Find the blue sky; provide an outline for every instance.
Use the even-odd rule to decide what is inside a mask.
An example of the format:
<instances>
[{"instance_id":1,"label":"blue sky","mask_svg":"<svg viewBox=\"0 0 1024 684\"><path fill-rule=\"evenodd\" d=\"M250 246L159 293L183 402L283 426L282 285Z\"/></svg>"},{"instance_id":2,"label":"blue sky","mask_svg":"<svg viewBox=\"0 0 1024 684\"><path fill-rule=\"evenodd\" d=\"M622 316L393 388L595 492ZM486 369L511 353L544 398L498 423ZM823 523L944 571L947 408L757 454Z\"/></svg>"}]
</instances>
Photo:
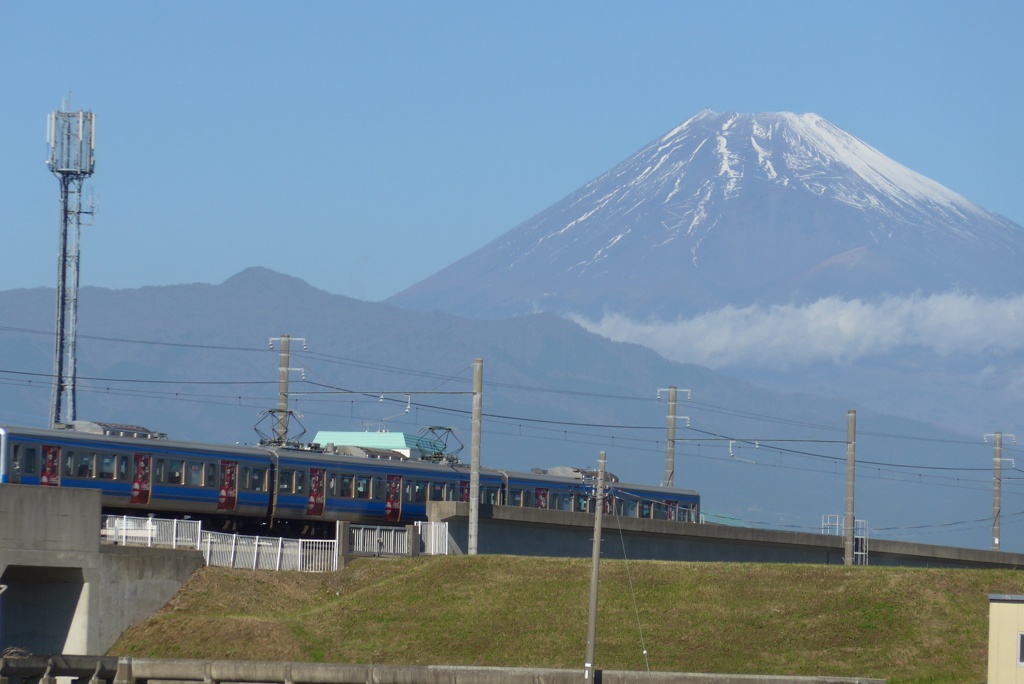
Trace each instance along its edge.
<instances>
[{"instance_id":1,"label":"blue sky","mask_svg":"<svg viewBox=\"0 0 1024 684\"><path fill-rule=\"evenodd\" d=\"M995 212L1024 224L1020 173L1024 2L428 2L302 2L35 3L0 1L0 222L5 247L0 290L55 285L59 186L45 166L45 116L71 91L74 105L97 115L97 171L89 183L98 204L95 225L82 231L82 284L116 288L196 282L218 283L249 266L268 266L328 291L368 300L383 299L444 267L536 214L700 110L815 112L891 157Z\"/></svg>"}]
</instances>

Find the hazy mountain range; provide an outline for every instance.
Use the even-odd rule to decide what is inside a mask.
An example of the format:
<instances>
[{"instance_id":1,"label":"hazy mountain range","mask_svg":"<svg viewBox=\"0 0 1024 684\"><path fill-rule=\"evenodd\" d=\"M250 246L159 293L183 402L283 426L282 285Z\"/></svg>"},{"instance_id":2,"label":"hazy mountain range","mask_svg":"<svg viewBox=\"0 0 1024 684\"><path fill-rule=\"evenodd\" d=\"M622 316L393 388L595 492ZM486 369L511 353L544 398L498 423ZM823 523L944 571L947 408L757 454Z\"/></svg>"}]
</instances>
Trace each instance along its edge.
<instances>
[{"instance_id":1,"label":"hazy mountain range","mask_svg":"<svg viewBox=\"0 0 1024 684\"><path fill-rule=\"evenodd\" d=\"M382 304L362 302L314 289L299 279L264 269L249 269L219 285L200 284L120 290L83 287L80 295L78 417L141 424L187 440L253 442L259 410L276 406L278 352L266 344L283 333L306 339L309 349L293 343L293 401L310 436L318 429L416 430L426 425L455 426L468 446L472 359L484 358L484 463L505 469L594 464L600 450L609 452L609 468L625 480L659 483L665 476L666 387L692 390L692 400L679 399L680 428L675 483L701 491L705 507L748 523L816 530L823 514L843 512L846 409L858 409L858 517L868 519L877 536L986 548L990 545L992 447L981 440L985 432L1013 432L1024 402L1024 297L1015 263L1024 252L1023 229L904 168L814 115L739 115L702 112L580 190L478 251ZM53 289L0 291L0 423L43 425L47 419L52 368ZM1024 495L1011 475L1003 485L1003 549L1024 551ZM1008 458L1021 451L1007 442Z\"/></svg>"}]
</instances>

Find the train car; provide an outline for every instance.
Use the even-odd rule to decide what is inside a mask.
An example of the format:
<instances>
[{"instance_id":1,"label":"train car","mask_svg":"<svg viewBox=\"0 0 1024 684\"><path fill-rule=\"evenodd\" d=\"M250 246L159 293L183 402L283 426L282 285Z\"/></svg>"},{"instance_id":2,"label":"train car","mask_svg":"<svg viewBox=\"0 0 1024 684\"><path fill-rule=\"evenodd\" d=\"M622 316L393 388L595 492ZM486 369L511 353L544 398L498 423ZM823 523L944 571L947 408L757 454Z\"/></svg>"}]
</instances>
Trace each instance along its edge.
<instances>
[{"instance_id":1,"label":"train car","mask_svg":"<svg viewBox=\"0 0 1024 684\"><path fill-rule=\"evenodd\" d=\"M394 525L425 519L429 501L469 501L470 467L454 461L419 460L394 451L340 447L219 446L169 440L162 434L131 426L81 422L68 429L0 427L0 483L101 489L103 510L113 514L174 516L201 519L206 529L305 536L332 536L335 521ZM480 502L485 505L516 506L582 512L593 510L595 473L568 467L522 473L482 468L480 472ZM667 520L698 521L700 498L695 491L622 483L611 474L607 479L606 514Z\"/></svg>"},{"instance_id":2,"label":"train car","mask_svg":"<svg viewBox=\"0 0 1024 684\"><path fill-rule=\"evenodd\" d=\"M270 487L276 465L272 453L257 447L209 445L168 440L162 435L134 427L108 424L83 423L72 429L48 429L0 427L0 482L59 487L101 489L103 511L118 514L143 515L154 513L187 516L237 526L237 520L266 519L271 512Z\"/></svg>"}]
</instances>

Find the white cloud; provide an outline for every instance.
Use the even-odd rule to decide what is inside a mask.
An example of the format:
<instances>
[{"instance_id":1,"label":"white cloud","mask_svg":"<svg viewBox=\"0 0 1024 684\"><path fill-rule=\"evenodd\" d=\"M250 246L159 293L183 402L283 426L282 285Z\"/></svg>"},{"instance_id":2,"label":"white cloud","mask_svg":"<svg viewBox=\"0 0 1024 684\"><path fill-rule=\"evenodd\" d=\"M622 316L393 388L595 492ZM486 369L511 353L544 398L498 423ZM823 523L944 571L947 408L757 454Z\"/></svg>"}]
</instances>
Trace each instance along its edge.
<instances>
[{"instance_id":1,"label":"white cloud","mask_svg":"<svg viewBox=\"0 0 1024 684\"><path fill-rule=\"evenodd\" d=\"M893 352L902 348L930 350L941 355L964 354L979 356L1010 353L1024 349L1024 295L992 300L953 292L929 296L892 297L874 302L827 297L805 306L779 305L736 308L730 306L689 319L672 322L636 321L624 316L610 314L597 321L573 316L574 321L591 331L614 340L642 344L675 361L694 363L714 368L736 365L797 365L821 361L846 363L865 357Z\"/></svg>"}]
</instances>

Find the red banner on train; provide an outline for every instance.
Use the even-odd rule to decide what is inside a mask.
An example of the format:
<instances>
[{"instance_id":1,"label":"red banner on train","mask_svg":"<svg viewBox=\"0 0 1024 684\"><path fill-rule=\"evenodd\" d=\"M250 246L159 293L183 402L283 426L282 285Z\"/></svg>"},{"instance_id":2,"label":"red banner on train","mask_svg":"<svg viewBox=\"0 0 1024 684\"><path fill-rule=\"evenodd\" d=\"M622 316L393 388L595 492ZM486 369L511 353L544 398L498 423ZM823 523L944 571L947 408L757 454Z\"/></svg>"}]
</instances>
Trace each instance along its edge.
<instances>
[{"instance_id":1,"label":"red banner on train","mask_svg":"<svg viewBox=\"0 0 1024 684\"><path fill-rule=\"evenodd\" d=\"M40 479L40 484L47 486L60 486L60 448L52 446L42 446L43 462L43 467Z\"/></svg>"},{"instance_id":2,"label":"red banner on train","mask_svg":"<svg viewBox=\"0 0 1024 684\"><path fill-rule=\"evenodd\" d=\"M324 514L325 504L326 470L319 468L310 468L309 473L309 493L307 504L306 515L311 516L319 517Z\"/></svg>"},{"instance_id":3,"label":"red banner on train","mask_svg":"<svg viewBox=\"0 0 1024 684\"><path fill-rule=\"evenodd\" d=\"M536 506L539 508L548 508L548 498L549 492L548 488L535 488L535 494Z\"/></svg>"},{"instance_id":4,"label":"red banner on train","mask_svg":"<svg viewBox=\"0 0 1024 684\"><path fill-rule=\"evenodd\" d=\"M401 515L401 506L402 498L401 494L402 484L402 480L401 476L388 474L387 477L387 483L385 507L385 522L399 522Z\"/></svg>"},{"instance_id":5,"label":"red banner on train","mask_svg":"<svg viewBox=\"0 0 1024 684\"><path fill-rule=\"evenodd\" d=\"M151 456L147 454L135 453L133 460L133 482L130 503L142 505L149 505L151 496Z\"/></svg>"},{"instance_id":6,"label":"red banner on train","mask_svg":"<svg viewBox=\"0 0 1024 684\"><path fill-rule=\"evenodd\" d=\"M217 510L235 510L237 503L237 462L233 461L221 461L220 483Z\"/></svg>"}]
</instances>

